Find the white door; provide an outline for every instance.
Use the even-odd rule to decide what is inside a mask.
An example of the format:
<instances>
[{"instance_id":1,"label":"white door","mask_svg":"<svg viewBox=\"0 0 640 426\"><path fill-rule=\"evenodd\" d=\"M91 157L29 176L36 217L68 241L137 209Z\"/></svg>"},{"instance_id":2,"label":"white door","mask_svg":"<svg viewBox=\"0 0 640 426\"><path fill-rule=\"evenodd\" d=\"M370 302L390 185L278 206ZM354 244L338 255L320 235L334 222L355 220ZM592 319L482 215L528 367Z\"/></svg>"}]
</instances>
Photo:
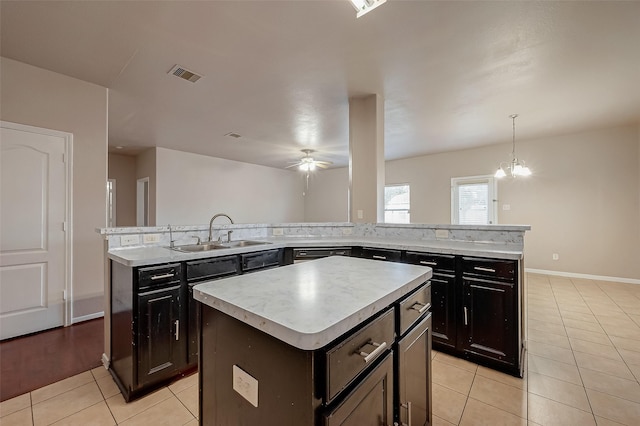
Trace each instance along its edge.
<instances>
[{"instance_id":1,"label":"white door","mask_svg":"<svg viewBox=\"0 0 640 426\"><path fill-rule=\"evenodd\" d=\"M68 174L65 155L71 142L71 134L2 122L0 138L0 340L59 326L65 325L66 293L67 241L65 235L67 212L67 182Z\"/></svg>"}]
</instances>

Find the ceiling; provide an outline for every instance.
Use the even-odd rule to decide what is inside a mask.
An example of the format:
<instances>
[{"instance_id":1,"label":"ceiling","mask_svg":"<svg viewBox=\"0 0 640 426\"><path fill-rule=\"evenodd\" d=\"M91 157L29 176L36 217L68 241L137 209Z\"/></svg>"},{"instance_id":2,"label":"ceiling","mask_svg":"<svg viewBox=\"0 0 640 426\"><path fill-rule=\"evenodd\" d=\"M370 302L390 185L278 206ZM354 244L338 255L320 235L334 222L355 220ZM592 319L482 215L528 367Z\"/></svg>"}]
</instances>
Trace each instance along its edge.
<instances>
[{"instance_id":1,"label":"ceiling","mask_svg":"<svg viewBox=\"0 0 640 426\"><path fill-rule=\"evenodd\" d=\"M385 100L385 156L387 160L507 142L511 141L511 113L521 114L516 123L518 140L570 133L589 129L640 122L640 2L532 2L454 1L444 2L391 0L360 19L347 0L319 1L1 1L1 55L109 88L109 145L126 147L119 152L125 153L156 146L281 168L302 155L301 148L317 149L316 158L342 166L348 164L348 98L379 93ZM204 77L192 84L167 73L176 63ZM230 132L241 134L241 139L224 136Z\"/></svg>"}]
</instances>

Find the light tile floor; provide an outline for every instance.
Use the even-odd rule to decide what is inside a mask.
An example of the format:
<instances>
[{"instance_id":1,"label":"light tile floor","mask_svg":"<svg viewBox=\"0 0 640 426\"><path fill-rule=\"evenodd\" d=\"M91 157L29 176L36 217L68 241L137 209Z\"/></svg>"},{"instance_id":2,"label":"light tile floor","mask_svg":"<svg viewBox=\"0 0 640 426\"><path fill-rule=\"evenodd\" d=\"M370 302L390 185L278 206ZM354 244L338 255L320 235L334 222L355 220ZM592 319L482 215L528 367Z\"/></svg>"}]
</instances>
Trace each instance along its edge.
<instances>
[{"instance_id":1,"label":"light tile floor","mask_svg":"<svg viewBox=\"0 0 640 426\"><path fill-rule=\"evenodd\" d=\"M528 274L528 350L525 379L518 379L439 352L433 353L433 426L450 425L560 425L564 426L583 425L640 425L640 285L626 284ZM197 425L198 403L197 373L185 378L127 405L105 368L100 367L7 401L0 403L0 426L19 425Z\"/></svg>"}]
</instances>

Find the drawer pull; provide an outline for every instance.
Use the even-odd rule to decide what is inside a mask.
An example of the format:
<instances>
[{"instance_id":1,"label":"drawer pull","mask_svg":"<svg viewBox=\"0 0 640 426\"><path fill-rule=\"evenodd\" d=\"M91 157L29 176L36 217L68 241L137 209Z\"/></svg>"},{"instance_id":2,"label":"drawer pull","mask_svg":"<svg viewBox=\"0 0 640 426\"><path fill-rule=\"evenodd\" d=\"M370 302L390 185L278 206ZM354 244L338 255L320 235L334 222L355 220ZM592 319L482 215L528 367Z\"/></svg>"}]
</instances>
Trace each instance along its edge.
<instances>
[{"instance_id":1,"label":"drawer pull","mask_svg":"<svg viewBox=\"0 0 640 426\"><path fill-rule=\"evenodd\" d=\"M408 309L417 311L421 314L428 310L431 306L430 302L425 304L417 301L411 305Z\"/></svg>"},{"instance_id":2,"label":"drawer pull","mask_svg":"<svg viewBox=\"0 0 640 426\"><path fill-rule=\"evenodd\" d=\"M412 426L411 406L411 402L409 401L408 400L406 404L401 403L400 405L401 407L406 409L407 410L407 414L408 422L406 423L402 422L401 425L402 426Z\"/></svg>"},{"instance_id":3,"label":"drawer pull","mask_svg":"<svg viewBox=\"0 0 640 426\"><path fill-rule=\"evenodd\" d=\"M425 265L433 266L437 266L437 262L425 261L421 261L418 263Z\"/></svg>"},{"instance_id":4,"label":"drawer pull","mask_svg":"<svg viewBox=\"0 0 640 426\"><path fill-rule=\"evenodd\" d=\"M379 354L385 350L387 346L387 342L378 343L369 341L356 351L356 353L364 358L364 362L367 363L376 358ZM376 347L373 351L369 353L362 351L363 348L368 345Z\"/></svg>"},{"instance_id":5,"label":"drawer pull","mask_svg":"<svg viewBox=\"0 0 640 426\"><path fill-rule=\"evenodd\" d=\"M495 269L482 267L476 267L478 266L474 267L475 270L494 273L497 271Z\"/></svg>"},{"instance_id":6,"label":"drawer pull","mask_svg":"<svg viewBox=\"0 0 640 426\"><path fill-rule=\"evenodd\" d=\"M297 256L307 256L308 253L306 252L299 252L298 251Z\"/></svg>"},{"instance_id":7,"label":"drawer pull","mask_svg":"<svg viewBox=\"0 0 640 426\"><path fill-rule=\"evenodd\" d=\"M156 280L160 279L169 278L175 276L175 273L165 273L167 274L155 275L151 276L150 279L152 280Z\"/></svg>"},{"instance_id":8,"label":"drawer pull","mask_svg":"<svg viewBox=\"0 0 640 426\"><path fill-rule=\"evenodd\" d=\"M381 260L385 260L387 259L386 256L377 255L373 255L372 258L375 259Z\"/></svg>"},{"instance_id":9,"label":"drawer pull","mask_svg":"<svg viewBox=\"0 0 640 426\"><path fill-rule=\"evenodd\" d=\"M178 341L179 339L179 320L176 320L175 323L175 340Z\"/></svg>"},{"instance_id":10,"label":"drawer pull","mask_svg":"<svg viewBox=\"0 0 640 426\"><path fill-rule=\"evenodd\" d=\"M464 316L464 325L468 325L468 311L466 305L464 308L463 306Z\"/></svg>"},{"instance_id":11,"label":"drawer pull","mask_svg":"<svg viewBox=\"0 0 640 426\"><path fill-rule=\"evenodd\" d=\"M346 255L346 251L338 251L334 254L342 256Z\"/></svg>"}]
</instances>

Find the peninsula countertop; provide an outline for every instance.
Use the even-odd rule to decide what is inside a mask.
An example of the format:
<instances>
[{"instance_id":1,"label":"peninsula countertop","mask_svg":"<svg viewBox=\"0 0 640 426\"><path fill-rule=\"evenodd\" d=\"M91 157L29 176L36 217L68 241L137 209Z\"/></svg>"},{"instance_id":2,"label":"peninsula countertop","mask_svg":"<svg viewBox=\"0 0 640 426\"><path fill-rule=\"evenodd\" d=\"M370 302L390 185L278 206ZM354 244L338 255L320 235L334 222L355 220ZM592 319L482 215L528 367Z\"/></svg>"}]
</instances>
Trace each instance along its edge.
<instances>
[{"instance_id":1,"label":"peninsula countertop","mask_svg":"<svg viewBox=\"0 0 640 426\"><path fill-rule=\"evenodd\" d=\"M300 349L313 350L321 348L426 282L432 275L431 268L421 266L348 257L335 256L203 283L194 287L194 299Z\"/></svg>"},{"instance_id":2,"label":"peninsula countertop","mask_svg":"<svg viewBox=\"0 0 640 426\"><path fill-rule=\"evenodd\" d=\"M268 238L256 237L251 239L263 241L269 244L237 248L233 248L192 253L185 253L161 246L149 246L120 248L109 250L107 254L110 259L131 267L192 260L228 255L245 253L278 248L294 247L299 248L345 246L360 246L445 254L488 257L513 260L520 260L523 256L523 250L506 244L486 242L425 240L391 238L350 236L346 237L319 237L302 237Z\"/></svg>"}]
</instances>

